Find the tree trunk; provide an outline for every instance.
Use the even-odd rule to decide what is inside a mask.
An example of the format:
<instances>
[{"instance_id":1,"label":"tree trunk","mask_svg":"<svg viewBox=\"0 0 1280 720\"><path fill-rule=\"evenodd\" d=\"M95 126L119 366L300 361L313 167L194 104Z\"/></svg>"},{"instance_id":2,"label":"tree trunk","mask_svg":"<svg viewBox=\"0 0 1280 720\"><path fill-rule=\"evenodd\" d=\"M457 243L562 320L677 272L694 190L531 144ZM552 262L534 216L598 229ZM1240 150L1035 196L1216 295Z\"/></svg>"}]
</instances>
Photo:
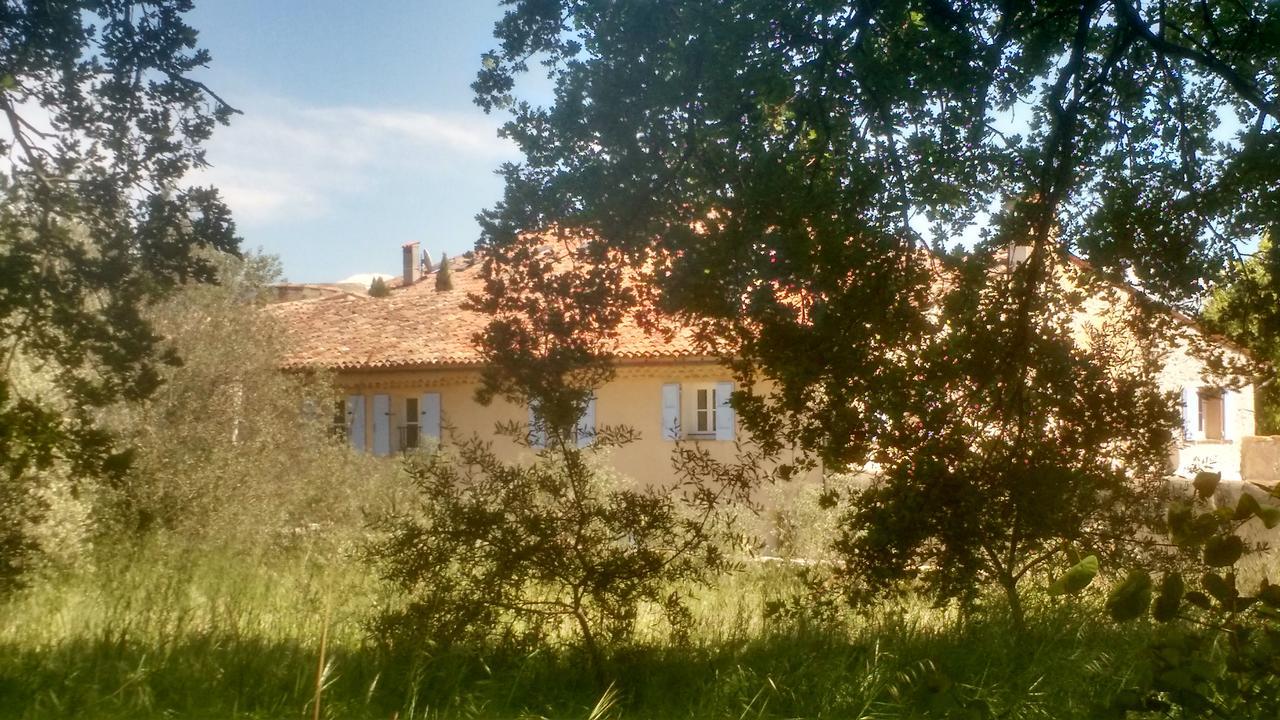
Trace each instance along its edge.
<instances>
[{"instance_id":1,"label":"tree trunk","mask_svg":"<svg viewBox=\"0 0 1280 720\"><path fill-rule=\"evenodd\" d=\"M1024 634L1026 628L1024 610L1017 587L1017 580L1010 576L1001 577L1000 583L1005 593L1009 609L1010 620L1016 634L1020 635Z\"/></svg>"},{"instance_id":2,"label":"tree trunk","mask_svg":"<svg viewBox=\"0 0 1280 720\"><path fill-rule=\"evenodd\" d=\"M604 685L605 679L602 655L589 623L580 607L575 607L574 616L580 628L582 635L583 644L587 652L592 671L599 683Z\"/></svg>"}]
</instances>

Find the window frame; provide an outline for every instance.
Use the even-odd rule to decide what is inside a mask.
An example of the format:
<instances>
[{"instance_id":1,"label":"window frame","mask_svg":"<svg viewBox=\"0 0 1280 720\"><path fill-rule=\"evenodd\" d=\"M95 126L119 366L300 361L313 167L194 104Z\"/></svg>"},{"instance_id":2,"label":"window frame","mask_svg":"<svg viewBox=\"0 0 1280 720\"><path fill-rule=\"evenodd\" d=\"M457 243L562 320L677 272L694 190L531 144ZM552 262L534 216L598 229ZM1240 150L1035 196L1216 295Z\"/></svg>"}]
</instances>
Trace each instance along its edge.
<instances>
[{"instance_id":1,"label":"window frame","mask_svg":"<svg viewBox=\"0 0 1280 720\"><path fill-rule=\"evenodd\" d=\"M404 398L404 420L401 426L400 440L401 450L414 450L421 446L421 424L420 420L421 404L419 397L410 395Z\"/></svg>"},{"instance_id":2,"label":"window frame","mask_svg":"<svg viewBox=\"0 0 1280 720\"><path fill-rule=\"evenodd\" d=\"M682 427L686 428L683 434L685 438L700 440L716 440L716 424L718 408L717 385L715 381L686 383L685 386L689 391L690 400L687 408L681 409L690 413L689 422L685 423L683 419L681 423ZM705 407L700 406L700 401L704 398L708 401ZM700 428L699 420L705 420L705 429Z\"/></svg>"},{"instance_id":3,"label":"window frame","mask_svg":"<svg viewBox=\"0 0 1280 720\"><path fill-rule=\"evenodd\" d=\"M1202 387L1197 389L1197 431L1199 439L1208 442L1222 442L1227 439L1225 390L1218 388ZM1215 406L1217 411L1217 422L1212 425L1208 421L1210 409Z\"/></svg>"}]
</instances>

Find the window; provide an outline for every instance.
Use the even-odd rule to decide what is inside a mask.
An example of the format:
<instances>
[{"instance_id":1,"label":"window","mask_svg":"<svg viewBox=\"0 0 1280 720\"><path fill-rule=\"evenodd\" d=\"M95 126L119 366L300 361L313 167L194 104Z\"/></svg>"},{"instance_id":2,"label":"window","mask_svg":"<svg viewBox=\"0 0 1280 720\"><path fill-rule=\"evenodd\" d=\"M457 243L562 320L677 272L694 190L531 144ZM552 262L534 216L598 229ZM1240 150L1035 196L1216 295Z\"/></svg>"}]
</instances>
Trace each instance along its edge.
<instances>
[{"instance_id":1,"label":"window","mask_svg":"<svg viewBox=\"0 0 1280 720\"><path fill-rule=\"evenodd\" d=\"M404 407L404 424L401 428L401 441L400 446L402 450L410 450L418 448L421 434L419 420L419 397L406 397Z\"/></svg>"},{"instance_id":2,"label":"window","mask_svg":"<svg viewBox=\"0 0 1280 720\"><path fill-rule=\"evenodd\" d=\"M575 439L578 447L585 447L595 440L596 428L596 398L593 392L588 398L582 414L578 419L575 429ZM538 448L547 447L547 429L539 411L538 401L534 400L529 404L529 439L531 447Z\"/></svg>"},{"instance_id":3,"label":"window","mask_svg":"<svg viewBox=\"0 0 1280 720\"><path fill-rule=\"evenodd\" d=\"M695 390L694 422L692 424L693 435L703 435L714 434L716 426L716 393L714 387L700 387Z\"/></svg>"},{"instance_id":4,"label":"window","mask_svg":"<svg viewBox=\"0 0 1280 720\"><path fill-rule=\"evenodd\" d=\"M335 398L333 401L330 430L334 438L344 439L348 436L350 429L349 423L348 404L347 400L343 398Z\"/></svg>"},{"instance_id":5,"label":"window","mask_svg":"<svg viewBox=\"0 0 1280 720\"><path fill-rule=\"evenodd\" d=\"M1183 388L1182 396L1183 434L1184 440L1191 442L1203 441L1230 442L1237 430L1234 424L1239 402L1239 392L1229 388L1188 386Z\"/></svg>"},{"instance_id":6,"label":"window","mask_svg":"<svg viewBox=\"0 0 1280 720\"><path fill-rule=\"evenodd\" d=\"M661 431L664 438L670 440L678 440L682 438L696 439L733 440L735 431L734 413L729 401L734 389L733 382L669 383L662 386L661 421Z\"/></svg>"},{"instance_id":7,"label":"window","mask_svg":"<svg viewBox=\"0 0 1280 720\"><path fill-rule=\"evenodd\" d=\"M1224 400L1222 390L1203 388L1198 393L1198 430L1201 437L1207 440L1221 440L1225 438L1224 429L1225 425Z\"/></svg>"}]
</instances>

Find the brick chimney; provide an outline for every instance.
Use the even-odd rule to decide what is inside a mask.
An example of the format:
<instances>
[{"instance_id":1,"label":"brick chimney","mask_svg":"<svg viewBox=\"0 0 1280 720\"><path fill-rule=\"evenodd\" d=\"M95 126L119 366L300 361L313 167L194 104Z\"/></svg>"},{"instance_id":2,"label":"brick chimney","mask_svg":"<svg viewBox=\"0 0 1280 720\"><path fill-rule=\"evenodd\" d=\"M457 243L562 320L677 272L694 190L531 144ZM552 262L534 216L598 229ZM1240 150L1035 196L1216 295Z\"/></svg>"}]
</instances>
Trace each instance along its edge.
<instances>
[{"instance_id":1,"label":"brick chimney","mask_svg":"<svg viewBox=\"0 0 1280 720\"><path fill-rule=\"evenodd\" d=\"M412 285L418 281L421 277L421 267L419 263L418 252L419 243L415 241L403 244L402 247L403 284L406 286Z\"/></svg>"}]
</instances>

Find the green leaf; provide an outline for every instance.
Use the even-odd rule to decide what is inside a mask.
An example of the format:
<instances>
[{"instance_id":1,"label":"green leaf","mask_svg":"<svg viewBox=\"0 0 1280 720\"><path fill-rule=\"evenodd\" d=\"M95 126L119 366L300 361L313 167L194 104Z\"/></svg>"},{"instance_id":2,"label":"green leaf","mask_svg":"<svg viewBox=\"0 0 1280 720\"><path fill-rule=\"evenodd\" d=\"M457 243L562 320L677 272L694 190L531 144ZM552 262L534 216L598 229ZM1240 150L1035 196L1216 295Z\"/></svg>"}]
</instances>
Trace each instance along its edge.
<instances>
[{"instance_id":1,"label":"green leaf","mask_svg":"<svg viewBox=\"0 0 1280 720\"><path fill-rule=\"evenodd\" d=\"M1233 517L1237 521L1246 520L1256 515L1261 515L1261 507L1256 499L1246 491L1243 491L1241 496L1237 503Z\"/></svg>"},{"instance_id":2,"label":"green leaf","mask_svg":"<svg viewBox=\"0 0 1280 720\"><path fill-rule=\"evenodd\" d=\"M1221 478L1221 474L1216 472L1198 472L1193 482L1193 486L1198 496L1207 499L1214 493L1220 482Z\"/></svg>"},{"instance_id":3,"label":"green leaf","mask_svg":"<svg viewBox=\"0 0 1280 720\"><path fill-rule=\"evenodd\" d=\"M1203 550L1203 560L1209 567L1224 567L1232 565L1240 559L1244 551L1243 541L1236 535L1211 537L1206 543Z\"/></svg>"},{"instance_id":4,"label":"green leaf","mask_svg":"<svg viewBox=\"0 0 1280 720\"><path fill-rule=\"evenodd\" d=\"M17 87L16 78L11 74L5 73L7 74L0 75L0 89L7 91L12 90Z\"/></svg>"},{"instance_id":5,"label":"green leaf","mask_svg":"<svg viewBox=\"0 0 1280 720\"><path fill-rule=\"evenodd\" d=\"M1090 584L1099 572L1099 562L1096 555L1089 555L1070 568L1050 585L1048 592L1051 596L1072 595L1078 594Z\"/></svg>"},{"instance_id":6,"label":"green leaf","mask_svg":"<svg viewBox=\"0 0 1280 720\"><path fill-rule=\"evenodd\" d=\"M1123 622L1135 619L1145 613L1150 604L1151 598L1152 581L1150 576L1144 569L1133 569L1122 583L1113 589L1106 603L1107 608L1113 620L1117 622Z\"/></svg>"},{"instance_id":7,"label":"green leaf","mask_svg":"<svg viewBox=\"0 0 1280 720\"><path fill-rule=\"evenodd\" d=\"M1152 609L1153 618L1160 622L1167 622L1175 618L1185 593L1185 583L1179 573L1170 573L1165 575L1161 582L1159 592Z\"/></svg>"},{"instance_id":8,"label":"green leaf","mask_svg":"<svg viewBox=\"0 0 1280 720\"><path fill-rule=\"evenodd\" d=\"M1206 573L1202 578L1202 585L1208 594L1225 606L1229 608L1233 606L1238 593L1235 587L1234 575L1220 576L1214 573ZM1188 594L1188 602L1191 599Z\"/></svg>"},{"instance_id":9,"label":"green leaf","mask_svg":"<svg viewBox=\"0 0 1280 720\"><path fill-rule=\"evenodd\" d=\"M1170 503L1166 518L1168 529L1171 537L1175 543L1181 546L1190 541L1192 524L1194 519L1193 511L1190 503L1183 501L1175 501Z\"/></svg>"}]
</instances>

